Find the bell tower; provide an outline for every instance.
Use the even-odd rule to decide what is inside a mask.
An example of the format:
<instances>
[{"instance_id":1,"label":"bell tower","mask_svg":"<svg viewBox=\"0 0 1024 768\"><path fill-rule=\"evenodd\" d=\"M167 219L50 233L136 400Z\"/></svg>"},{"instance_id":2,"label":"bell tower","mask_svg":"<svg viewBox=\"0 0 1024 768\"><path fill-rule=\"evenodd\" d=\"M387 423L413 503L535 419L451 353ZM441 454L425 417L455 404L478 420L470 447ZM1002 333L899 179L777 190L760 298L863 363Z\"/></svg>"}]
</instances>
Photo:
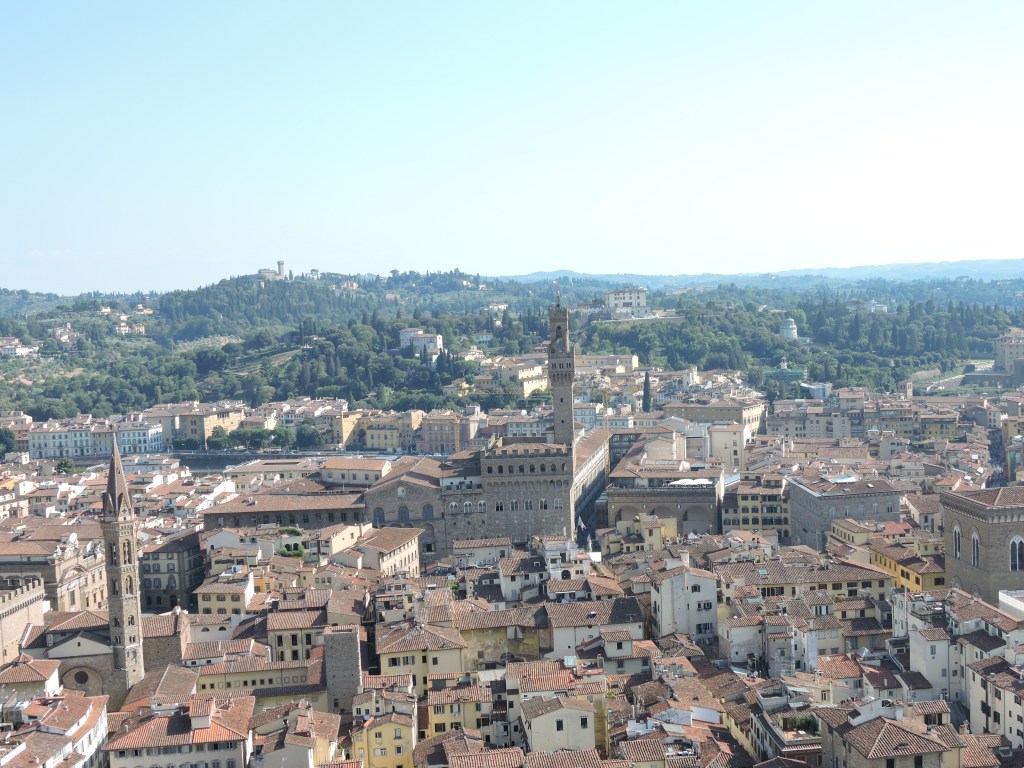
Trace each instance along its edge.
<instances>
[{"instance_id":1,"label":"bell tower","mask_svg":"<svg viewBox=\"0 0 1024 768\"><path fill-rule=\"evenodd\" d=\"M110 636L113 672L107 686L112 712L120 708L130 688L144 677L143 645L139 583L138 522L135 516L117 444L117 435L115 431L106 490L102 497L102 520L101 525L105 546Z\"/></svg>"},{"instance_id":2,"label":"bell tower","mask_svg":"<svg viewBox=\"0 0 1024 768\"><path fill-rule=\"evenodd\" d=\"M575 372L575 350L569 339L569 314L567 309L562 306L559 299L555 306L549 309L549 322L550 336L548 352L548 378L553 397L554 413L554 443L566 445L572 455L575 432L574 425L574 400L573 395Z\"/></svg>"}]
</instances>

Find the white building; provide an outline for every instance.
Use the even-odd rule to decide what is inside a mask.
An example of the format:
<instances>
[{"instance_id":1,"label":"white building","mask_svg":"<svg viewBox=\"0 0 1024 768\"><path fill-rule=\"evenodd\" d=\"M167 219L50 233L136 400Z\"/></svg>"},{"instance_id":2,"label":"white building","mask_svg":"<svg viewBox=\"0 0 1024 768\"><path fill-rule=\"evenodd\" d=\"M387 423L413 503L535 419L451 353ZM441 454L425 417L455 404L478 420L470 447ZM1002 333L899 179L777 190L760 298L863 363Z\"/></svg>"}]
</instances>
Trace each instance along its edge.
<instances>
[{"instance_id":1,"label":"white building","mask_svg":"<svg viewBox=\"0 0 1024 768\"><path fill-rule=\"evenodd\" d=\"M17 337L0 337L0 356L7 357L18 357L27 356L38 352L39 347L37 346L23 344Z\"/></svg>"},{"instance_id":2,"label":"white building","mask_svg":"<svg viewBox=\"0 0 1024 768\"><path fill-rule=\"evenodd\" d=\"M668 561L665 570L651 575L652 618L655 637L661 637L675 633L683 633L697 640L712 639L717 633L717 594L718 580L716 574L690 566L689 552L684 552L680 562Z\"/></svg>"},{"instance_id":3,"label":"white building","mask_svg":"<svg viewBox=\"0 0 1024 768\"><path fill-rule=\"evenodd\" d=\"M119 449L122 455L157 453L165 450L162 425L133 419L119 420L95 419L87 415L70 420L54 421L33 424L28 434L29 454L32 459L93 458L108 457L112 451L114 437L116 433Z\"/></svg>"},{"instance_id":4,"label":"white building","mask_svg":"<svg viewBox=\"0 0 1024 768\"><path fill-rule=\"evenodd\" d=\"M400 345L403 349L411 345L418 356L426 353L434 357L443 350L443 335L427 333L419 328L406 328L399 332Z\"/></svg>"},{"instance_id":5,"label":"white building","mask_svg":"<svg viewBox=\"0 0 1024 768\"><path fill-rule=\"evenodd\" d=\"M93 768L102 763L101 746L107 737L107 696L59 696L37 697L28 702L18 713L25 723L18 732L21 742L3 757L4 764L19 765L62 766L69 768ZM19 758L17 754L23 750L24 754Z\"/></svg>"},{"instance_id":6,"label":"white building","mask_svg":"<svg viewBox=\"0 0 1024 768\"><path fill-rule=\"evenodd\" d=\"M629 288L609 291L605 293L605 304L606 310L613 314L640 316L648 314L648 290L644 288Z\"/></svg>"}]
</instances>

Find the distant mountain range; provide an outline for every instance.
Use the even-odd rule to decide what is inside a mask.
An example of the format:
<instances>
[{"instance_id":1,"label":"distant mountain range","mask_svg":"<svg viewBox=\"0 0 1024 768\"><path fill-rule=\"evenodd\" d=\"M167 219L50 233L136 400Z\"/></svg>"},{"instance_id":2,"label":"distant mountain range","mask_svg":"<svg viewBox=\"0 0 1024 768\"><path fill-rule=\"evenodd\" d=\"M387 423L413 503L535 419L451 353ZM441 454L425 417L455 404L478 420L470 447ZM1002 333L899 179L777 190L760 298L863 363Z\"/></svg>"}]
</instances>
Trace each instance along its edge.
<instances>
[{"instance_id":1,"label":"distant mountain range","mask_svg":"<svg viewBox=\"0 0 1024 768\"><path fill-rule=\"evenodd\" d=\"M966 261L917 263L845 267L828 267L785 270L769 273L648 275L632 273L610 274L589 274L566 270L535 272L524 275L504 275L502 279L530 282L561 280L579 280L603 282L616 285L645 285L651 288L663 288L693 286L713 286L725 283L747 284L756 283L762 284L767 280L783 284L798 281L805 284L808 278L819 278L824 282L854 282L869 279L880 279L902 281L967 278L985 280L1015 279L1024 277L1024 259L1001 260L990 259Z\"/></svg>"}]
</instances>

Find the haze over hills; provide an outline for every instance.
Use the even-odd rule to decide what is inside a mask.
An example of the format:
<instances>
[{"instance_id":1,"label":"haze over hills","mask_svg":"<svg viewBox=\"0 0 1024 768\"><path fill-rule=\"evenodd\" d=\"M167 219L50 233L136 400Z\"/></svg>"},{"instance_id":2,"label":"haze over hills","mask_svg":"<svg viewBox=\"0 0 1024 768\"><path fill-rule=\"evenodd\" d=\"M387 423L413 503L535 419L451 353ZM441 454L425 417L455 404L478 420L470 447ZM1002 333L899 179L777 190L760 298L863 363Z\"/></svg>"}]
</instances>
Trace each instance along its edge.
<instances>
[{"instance_id":1,"label":"haze over hills","mask_svg":"<svg viewBox=\"0 0 1024 768\"><path fill-rule=\"evenodd\" d=\"M818 277L827 282L850 282L868 279L883 279L897 281L909 281L927 279L955 279L961 277L984 280L1014 279L1024 275L1024 259L985 259L941 262L909 263L884 265L781 270L776 272L730 274L718 273L655 275L634 273L590 274L567 270L558 270L517 275L503 275L502 279L532 282L583 278L616 284L638 284L656 288L695 285L716 285L724 283L743 285L762 283L767 279L782 282L806 282L807 277Z\"/></svg>"},{"instance_id":2,"label":"haze over hills","mask_svg":"<svg viewBox=\"0 0 1024 768\"><path fill-rule=\"evenodd\" d=\"M1024 259L983 259L865 266L805 268L756 273L707 273L644 274L633 272L592 274L566 269L497 276L499 280L517 281L521 283L582 280L619 285L641 285L655 290L694 286L714 286L731 283L740 286L764 285L769 281L774 287L807 286L809 278L818 278L817 284L833 285L871 279L902 281L968 278L976 280L993 280L1016 279L1024 275ZM87 292L63 295L23 290L16 286L0 287L0 314L20 314L66 298L81 296L97 297L141 293L153 296L180 290L154 291ZM363 280L378 277L374 273L353 274L355 278ZM336 271L320 268L321 274L326 275ZM197 284L193 290L205 287Z\"/></svg>"}]
</instances>

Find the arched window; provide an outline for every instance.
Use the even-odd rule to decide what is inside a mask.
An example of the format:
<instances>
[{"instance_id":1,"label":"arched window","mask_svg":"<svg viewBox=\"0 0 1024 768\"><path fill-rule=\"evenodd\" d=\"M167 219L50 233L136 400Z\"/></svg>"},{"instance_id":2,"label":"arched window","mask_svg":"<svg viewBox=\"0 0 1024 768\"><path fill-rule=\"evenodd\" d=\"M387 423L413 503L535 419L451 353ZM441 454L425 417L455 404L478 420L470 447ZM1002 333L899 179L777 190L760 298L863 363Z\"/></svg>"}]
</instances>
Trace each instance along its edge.
<instances>
[{"instance_id":1,"label":"arched window","mask_svg":"<svg viewBox=\"0 0 1024 768\"><path fill-rule=\"evenodd\" d=\"M961 559L961 550L962 536L960 527L958 525L954 527L953 536L953 557L956 559Z\"/></svg>"},{"instance_id":2,"label":"arched window","mask_svg":"<svg viewBox=\"0 0 1024 768\"><path fill-rule=\"evenodd\" d=\"M980 568L980 540L977 533L973 533L971 539L971 564L976 568Z\"/></svg>"},{"instance_id":3,"label":"arched window","mask_svg":"<svg viewBox=\"0 0 1024 768\"><path fill-rule=\"evenodd\" d=\"M425 504L422 509L422 520L432 520L434 517L434 513L432 505L428 504Z\"/></svg>"},{"instance_id":4,"label":"arched window","mask_svg":"<svg viewBox=\"0 0 1024 768\"><path fill-rule=\"evenodd\" d=\"M472 513L473 506L472 502L466 501L468 502L464 502L463 509L464 513L468 515Z\"/></svg>"},{"instance_id":5,"label":"arched window","mask_svg":"<svg viewBox=\"0 0 1024 768\"><path fill-rule=\"evenodd\" d=\"M448 512L451 516L457 514L458 510L458 503L453 502L448 505Z\"/></svg>"},{"instance_id":6,"label":"arched window","mask_svg":"<svg viewBox=\"0 0 1024 768\"><path fill-rule=\"evenodd\" d=\"M408 508L404 506L400 506L398 510L398 522L409 522L410 514Z\"/></svg>"},{"instance_id":7,"label":"arched window","mask_svg":"<svg viewBox=\"0 0 1024 768\"><path fill-rule=\"evenodd\" d=\"M533 511L533 499L527 499L524 503L524 511Z\"/></svg>"},{"instance_id":8,"label":"arched window","mask_svg":"<svg viewBox=\"0 0 1024 768\"><path fill-rule=\"evenodd\" d=\"M1024 540L1019 536L1010 541L1010 571L1024 571Z\"/></svg>"},{"instance_id":9,"label":"arched window","mask_svg":"<svg viewBox=\"0 0 1024 768\"><path fill-rule=\"evenodd\" d=\"M383 508L379 507L374 509L373 514L373 526L378 527L378 528L383 526L385 517Z\"/></svg>"},{"instance_id":10,"label":"arched window","mask_svg":"<svg viewBox=\"0 0 1024 768\"><path fill-rule=\"evenodd\" d=\"M478 505L478 511L481 515L482 514L486 513L486 502L484 501L479 501L477 507Z\"/></svg>"}]
</instances>

